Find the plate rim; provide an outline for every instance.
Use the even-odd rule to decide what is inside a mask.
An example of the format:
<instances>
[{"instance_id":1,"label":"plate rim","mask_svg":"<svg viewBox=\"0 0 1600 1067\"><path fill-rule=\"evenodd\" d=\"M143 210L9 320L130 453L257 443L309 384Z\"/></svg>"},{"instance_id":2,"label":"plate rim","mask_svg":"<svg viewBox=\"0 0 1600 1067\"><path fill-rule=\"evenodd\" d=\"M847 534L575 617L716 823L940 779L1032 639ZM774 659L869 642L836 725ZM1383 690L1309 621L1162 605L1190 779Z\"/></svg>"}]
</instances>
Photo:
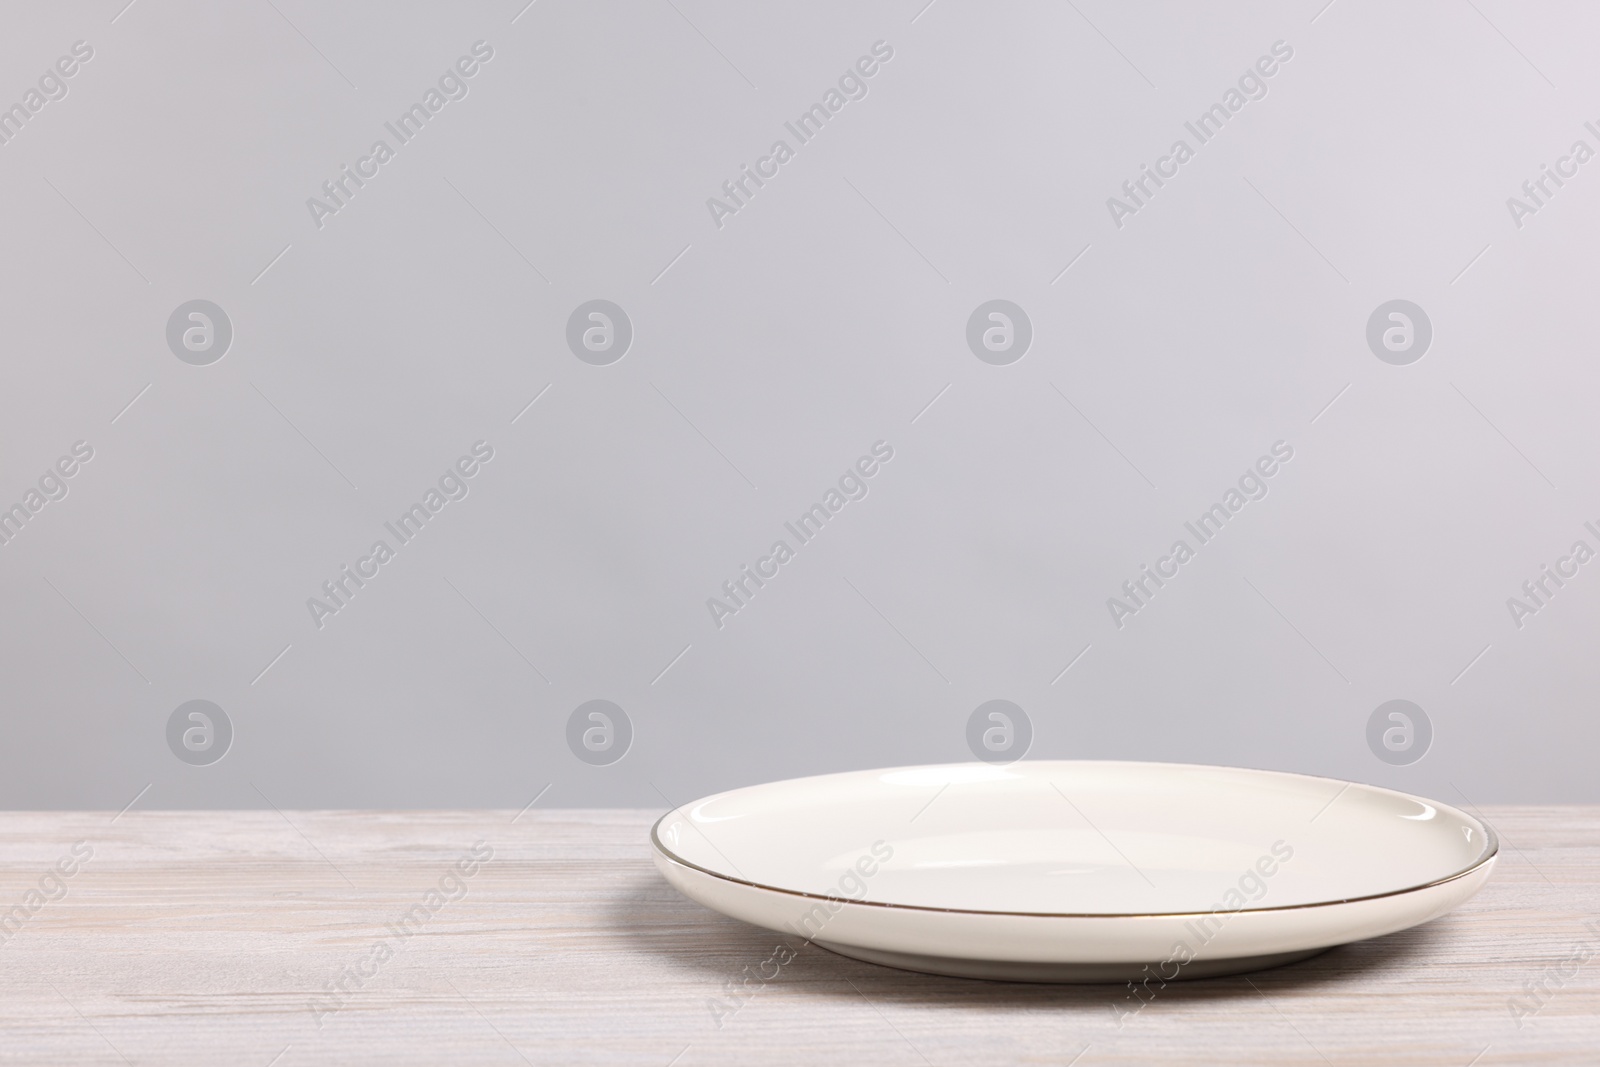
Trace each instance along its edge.
<instances>
[{"instance_id":1,"label":"plate rim","mask_svg":"<svg viewBox=\"0 0 1600 1067\"><path fill-rule=\"evenodd\" d=\"M1236 771L1324 780L1346 786L1357 785L1418 802L1448 808L1478 824L1485 836L1485 851L1466 868L1427 882L1374 894L1300 904L1228 909L1231 914L1259 914L1333 907L1417 893L1471 876L1495 862L1500 851L1498 834L1485 820L1441 801L1426 801L1416 795L1372 784L1307 773L1260 768L1164 761L1106 760L1039 760L1035 763L1051 762ZM650 842L656 854L668 862L724 882L798 898L896 910L941 914L1052 919L1184 919L1214 915L1214 911L1108 912L1078 913L953 908L853 899L835 894L819 894L761 883L711 870L674 853L661 842L658 831L665 820L688 805L676 805L663 814L651 827ZM841 774L874 774L935 767L991 766L970 762L922 764L807 775L778 781L792 782ZM775 783L764 782L723 791L689 802L695 804L729 793Z\"/></svg>"}]
</instances>

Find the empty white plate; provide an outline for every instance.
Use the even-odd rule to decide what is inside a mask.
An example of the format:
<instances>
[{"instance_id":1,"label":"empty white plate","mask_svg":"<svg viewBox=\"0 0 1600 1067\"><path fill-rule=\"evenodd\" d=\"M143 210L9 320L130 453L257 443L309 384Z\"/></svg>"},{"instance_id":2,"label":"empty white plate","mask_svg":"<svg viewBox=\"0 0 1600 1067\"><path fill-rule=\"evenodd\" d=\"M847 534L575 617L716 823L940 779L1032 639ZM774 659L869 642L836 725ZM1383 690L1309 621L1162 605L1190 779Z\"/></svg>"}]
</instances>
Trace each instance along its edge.
<instances>
[{"instance_id":1,"label":"empty white plate","mask_svg":"<svg viewBox=\"0 0 1600 1067\"><path fill-rule=\"evenodd\" d=\"M870 962L939 974L1028 981L1159 981L1233 973L1291 962L1340 944L1387 934L1439 917L1472 895L1487 879L1498 851L1487 826L1456 808L1382 788L1290 773L1179 764L1079 761L1027 761L1005 766L962 764L852 772L784 781L720 793L668 812L652 830L653 857L665 877L687 896L724 914Z\"/></svg>"}]
</instances>

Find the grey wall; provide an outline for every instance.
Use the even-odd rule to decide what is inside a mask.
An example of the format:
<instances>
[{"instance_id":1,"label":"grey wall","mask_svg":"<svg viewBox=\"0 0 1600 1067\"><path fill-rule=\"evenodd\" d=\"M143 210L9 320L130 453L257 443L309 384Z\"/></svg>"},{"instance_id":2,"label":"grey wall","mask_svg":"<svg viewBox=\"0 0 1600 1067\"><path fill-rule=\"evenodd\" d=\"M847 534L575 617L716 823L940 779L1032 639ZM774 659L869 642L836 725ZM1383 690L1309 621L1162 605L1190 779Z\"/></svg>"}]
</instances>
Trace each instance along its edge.
<instances>
[{"instance_id":1,"label":"grey wall","mask_svg":"<svg viewBox=\"0 0 1600 1067\"><path fill-rule=\"evenodd\" d=\"M1265 766L1376 781L1454 802L1595 800L1600 564L1570 558L1575 541L1600 551L1593 313L1600 163L1573 160L1600 147L1595 13L1579 3L1232 3L1221 13L1179 4L573 2L413 5L110 0L9 11L0 41L0 103L20 102L0 151L5 387L0 393L0 506L19 505L0 548L0 804L9 807L503 805L655 805L758 780L849 768L969 758L969 720L987 700L1012 701L1013 756L1031 727L1030 757L1139 758ZM806 144L786 128L878 43L891 54ZM597 355L568 344L568 318L595 298L624 310L632 343ZM878 444L891 452L808 544L785 529ZM481 40L492 52L405 144L387 128ZM480 461L407 544L386 528L479 443ZM715 619L707 601L783 539L794 553L736 612ZM968 319L991 299L1020 307L1009 350L969 346ZM569 717L597 698L625 711L593 766ZM191 353L180 341L193 299L220 307L233 336ZM707 202L781 140L794 152L748 199ZM1151 597L1107 604L1182 539L1194 553ZM320 189L382 140L394 154L339 206ZM1390 300L1410 301L1411 344L1391 353L1380 337ZM1181 141L1193 152L1160 187L1121 191ZM345 565L377 571L340 606L321 592ZM69 78L26 96L79 40L94 52ZM1217 502L1238 507L1205 545L1184 526ZM1533 600L1521 591L1548 563L1577 573ZM1184 125L1220 102L1227 123L1204 143ZM1280 441L1273 475L1226 495ZM212 733L179 706L209 700ZM361 565L379 539L394 558Z\"/></svg>"}]
</instances>

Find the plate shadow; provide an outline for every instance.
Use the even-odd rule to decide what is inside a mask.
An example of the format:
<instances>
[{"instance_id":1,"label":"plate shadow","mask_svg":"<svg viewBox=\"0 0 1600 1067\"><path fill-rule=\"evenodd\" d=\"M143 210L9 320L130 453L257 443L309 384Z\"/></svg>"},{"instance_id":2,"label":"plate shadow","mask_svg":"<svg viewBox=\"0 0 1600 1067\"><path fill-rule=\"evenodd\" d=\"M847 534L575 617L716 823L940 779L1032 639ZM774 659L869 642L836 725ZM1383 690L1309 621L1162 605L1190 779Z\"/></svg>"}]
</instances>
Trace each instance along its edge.
<instances>
[{"instance_id":1,"label":"plate shadow","mask_svg":"<svg viewBox=\"0 0 1600 1067\"><path fill-rule=\"evenodd\" d=\"M607 924L637 951L651 954L692 980L704 982L710 998L732 981L754 990L772 984L827 999L867 996L908 1004L974 1008L980 1010L1043 1007L1106 1013L1132 995L1127 984L1042 984L940 976L903 970L843 957L790 934L779 934L726 917L684 897L652 871L623 881L606 911ZM1449 955L1449 943L1461 936L1450 915L1388 936L1340 946L1300 962L1240 975L1172 981L1160 988L1148 1006L1223 1002L1285 993L1327 991L1346 984L1383 985L1432 959Z\"/></svg>"}]
</instances>

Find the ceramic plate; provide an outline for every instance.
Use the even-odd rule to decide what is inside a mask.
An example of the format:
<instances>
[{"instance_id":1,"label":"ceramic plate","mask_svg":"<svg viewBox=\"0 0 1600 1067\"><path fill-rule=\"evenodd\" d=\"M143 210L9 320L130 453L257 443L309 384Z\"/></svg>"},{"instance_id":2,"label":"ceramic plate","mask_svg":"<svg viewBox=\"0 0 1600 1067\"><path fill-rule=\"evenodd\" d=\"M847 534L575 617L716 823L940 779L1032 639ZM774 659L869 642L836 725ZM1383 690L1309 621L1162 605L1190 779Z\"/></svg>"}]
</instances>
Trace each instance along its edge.
<instances>
[{"instance_id":1,"label":"ceramic plate","mask_svg":"<svg viewBox=\"0 0 1600 1067\"><path fill-rule=\"evenodd\" d=\"M784 781L720 793L668 812L652 829L653 858L667 880L689 897L721 913L866 961L939 974L1026 981L1109 981L1203 977L1289 963L1339 944L1388 934L1441 916L1472 895L1487 880L1497 853L1497 839L1484 823L1453 807L1381 788L1289 773L1180 764L1078 761L1027 761L1005 766L962 764L853 772Z\"/></svg>"}]
</instances>

